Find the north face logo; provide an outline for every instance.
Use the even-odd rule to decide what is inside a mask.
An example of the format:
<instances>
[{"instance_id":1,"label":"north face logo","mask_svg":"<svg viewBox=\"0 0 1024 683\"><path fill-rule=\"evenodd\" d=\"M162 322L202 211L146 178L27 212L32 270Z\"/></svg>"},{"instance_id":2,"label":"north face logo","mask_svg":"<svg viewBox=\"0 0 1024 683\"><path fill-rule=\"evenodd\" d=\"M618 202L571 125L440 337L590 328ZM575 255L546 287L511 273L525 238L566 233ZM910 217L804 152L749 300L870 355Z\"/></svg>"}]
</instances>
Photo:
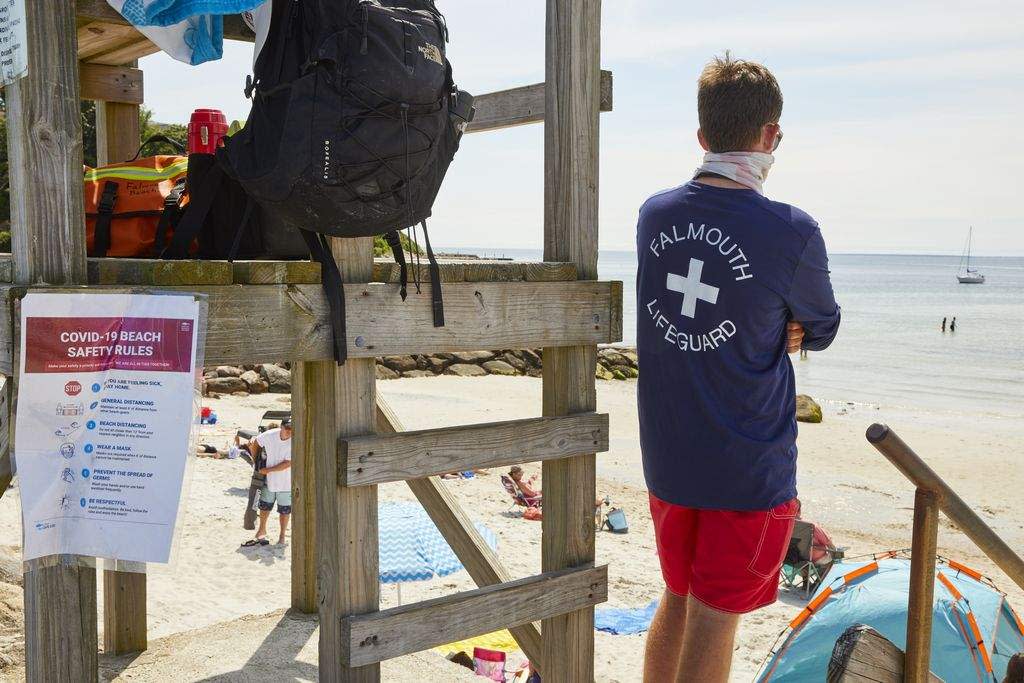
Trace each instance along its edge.
<instances>
[{"instance_id":1,"label":"north face logo","mask_svg":"<svg viewBox=\"0 0 1024 683\"><path fill-rule=\"evenodd\" d=\"M433 61L440 65L444 65L443 55L438 47L428 43L418 48L427 60Z\"/></svg>"}]
</instances>

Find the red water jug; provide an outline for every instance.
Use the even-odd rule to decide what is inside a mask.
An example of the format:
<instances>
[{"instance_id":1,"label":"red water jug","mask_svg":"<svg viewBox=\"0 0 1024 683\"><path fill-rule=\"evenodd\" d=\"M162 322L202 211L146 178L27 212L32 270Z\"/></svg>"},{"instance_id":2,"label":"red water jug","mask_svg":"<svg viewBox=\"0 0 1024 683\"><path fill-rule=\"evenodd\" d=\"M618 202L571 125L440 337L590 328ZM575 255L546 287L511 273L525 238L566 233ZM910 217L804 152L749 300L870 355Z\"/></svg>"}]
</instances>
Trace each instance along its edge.
<instances>
[{"instance_id":1,"label":"red water jug","mask_svg":"<svg viewBox=\"0 0 1024 683\"><path fill-rule=\"evenodd\" d=\"M187 148L189 154L197 153L214 154L228 130L228 124L225 116L221 111L213 109L198 109L193 112L188 128L188 144Z\"/></svg>"}]
</instances>

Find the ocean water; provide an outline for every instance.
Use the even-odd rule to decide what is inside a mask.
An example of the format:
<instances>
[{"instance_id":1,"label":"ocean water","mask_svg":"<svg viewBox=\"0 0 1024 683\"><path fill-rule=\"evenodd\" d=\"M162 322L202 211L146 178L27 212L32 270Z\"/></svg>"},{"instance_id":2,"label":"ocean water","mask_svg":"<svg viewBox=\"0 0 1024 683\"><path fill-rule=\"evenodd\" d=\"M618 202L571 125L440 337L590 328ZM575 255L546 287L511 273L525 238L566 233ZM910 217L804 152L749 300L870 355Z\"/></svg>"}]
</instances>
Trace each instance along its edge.
<instances>
[{"instance_id":1,"label":"ocean water","mask_svg":"<svg viewBox=\"0 0 1024 683\"><path fill-rule=\"evenodd\" d=\"M794 359L798 390L828 401L846 401L893 410L928 411L959 419L991 416L1009 427L1024 419L1024 257L977 257L971 263L988 277L984 285L961 285L955 280L959 256L833 254L830 259L834 291L843 311L843 323L834 344L824 352L810 354L807 360ZM631 251L601 251L599 259L599 278L624 281L624 343L635 342L636 317L635 284L636 255ZM465 250L483 256L503 256L521 260L540 260L541 250ZM957 318L956 333L940 332L942 317Z\"/></svg>"}]
</instances>

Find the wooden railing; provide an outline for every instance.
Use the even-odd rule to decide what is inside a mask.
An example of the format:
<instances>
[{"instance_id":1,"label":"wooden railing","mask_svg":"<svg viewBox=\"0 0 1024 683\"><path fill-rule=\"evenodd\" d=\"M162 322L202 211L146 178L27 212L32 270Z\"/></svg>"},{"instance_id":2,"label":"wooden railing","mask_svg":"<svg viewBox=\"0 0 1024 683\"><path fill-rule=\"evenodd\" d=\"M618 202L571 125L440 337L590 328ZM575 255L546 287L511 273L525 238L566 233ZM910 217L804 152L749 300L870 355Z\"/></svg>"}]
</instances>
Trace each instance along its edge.
<instances>
[{"instance_id":1,"label":"wooden railing","mask_svg":"<svg viewBox=\"0 0 1024 683\"><path fill-rule=\"evenodd\" d=\"M916 486L907 627L905 680L912 683L927 681L929 674L938 524L938 514L940 510L981 550L1020 587L1024 590L1024 562L950 487L947 483L924 462L901 438L886 425L874 424L866 432L867 440Z\"/></svg>"}]
</instances>

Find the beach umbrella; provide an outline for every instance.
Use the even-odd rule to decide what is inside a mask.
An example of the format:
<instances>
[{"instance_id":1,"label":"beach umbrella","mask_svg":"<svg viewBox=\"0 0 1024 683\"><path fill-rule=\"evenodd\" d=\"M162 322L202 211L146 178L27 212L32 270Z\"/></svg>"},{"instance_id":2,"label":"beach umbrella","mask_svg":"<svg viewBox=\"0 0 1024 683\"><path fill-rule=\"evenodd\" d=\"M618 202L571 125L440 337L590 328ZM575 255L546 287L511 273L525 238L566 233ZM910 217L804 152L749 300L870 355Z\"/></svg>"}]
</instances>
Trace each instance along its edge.
<instances>
[{"instance_id":1,"label":"beach umbrella","mask_svg":"<svg viewBox=\"0 0 1024 683\"><path fill-rule=\"evenodd\" d=\"M381 502L379 507L379 578L381 583L399 585L407 582L424 581L453 574L464 568L462 564L429 516L418 504L403 502ZM496 549L497 541L494 533L481 524L474 524L490 548Z\"/></svg>"},{"instance_id":2,"label":"beach umbrella","mask_svg":"<svg viewBox=\"0 0 1024 683\"><path fill-rule=\"evenodd\" d=\"M865 623L901 649L905 650L910 564L909 558L887 556L887 559L837 563L831 570L832 581L820 585L807 607L794 618L770 654L756 680L760 682L825 681L830 658L838 638L852 625ZM999 590L978 572L951 560L939 558L936 568L932 637L931 670L944 681L957 682L1003 680L1010 656L1024 649L1024 625Z\"/></svg>"}]
</instances>

